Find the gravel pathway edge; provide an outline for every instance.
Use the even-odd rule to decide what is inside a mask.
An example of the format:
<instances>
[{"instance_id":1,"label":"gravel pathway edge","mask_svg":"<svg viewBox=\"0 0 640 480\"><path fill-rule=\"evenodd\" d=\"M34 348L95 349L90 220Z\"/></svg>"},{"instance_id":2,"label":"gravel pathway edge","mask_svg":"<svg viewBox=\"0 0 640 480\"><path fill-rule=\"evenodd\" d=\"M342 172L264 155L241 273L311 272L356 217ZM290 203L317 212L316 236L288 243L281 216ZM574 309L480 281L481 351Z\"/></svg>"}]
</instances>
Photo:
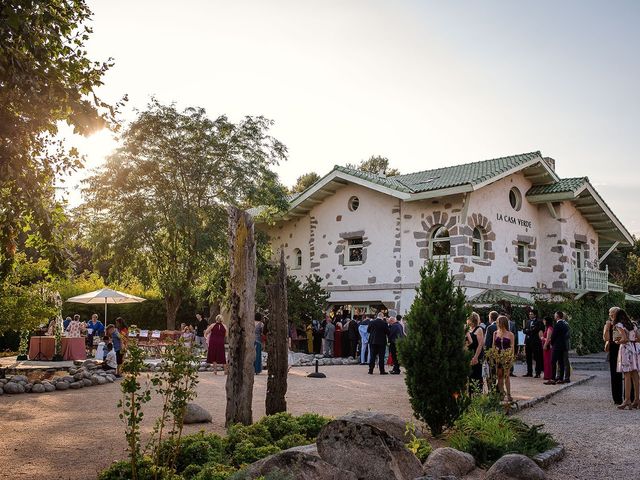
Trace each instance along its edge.
<instances>
[{"instance_id":1,"label":"gravel pathway edge","mask_svg":"<svg viewBox=\"0 0 640 480\"><path fill-rule=\"evenodd\" d=\"M566 384L564 384L559 388L555 390L551 391L545 395L541 396L522 402L516 402L512 408L509 414L513 414L534 406L540 403L548 400L552 397L562 392L567 389L577 386L590 381L595 378L595 375L590 375L586 377L577 381Z\"/></svg>"}]
</instances>

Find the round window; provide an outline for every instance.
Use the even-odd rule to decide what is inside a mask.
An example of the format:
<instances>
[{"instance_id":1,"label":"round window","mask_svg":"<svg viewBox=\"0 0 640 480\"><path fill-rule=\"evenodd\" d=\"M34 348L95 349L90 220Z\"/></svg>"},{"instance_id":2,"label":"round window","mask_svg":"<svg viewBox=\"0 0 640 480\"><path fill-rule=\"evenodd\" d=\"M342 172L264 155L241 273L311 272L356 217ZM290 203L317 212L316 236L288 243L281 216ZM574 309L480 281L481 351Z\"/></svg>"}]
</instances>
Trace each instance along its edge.
<instances>
[{"instance_id":1,"label":"round window","mask_svg":"<svg viewBox=\"0 0 640 480\"><path fill-rule=\"evenodd\" d=\"M358 197L354 196L353 196L349 199L348 206L349 210L352 211L356 211L359 207L359 201Z\"/></svg>"},{"instance_id":2,"label":"round window","mask_svg":"<svg viewBox=\"0 0 640 480\"><path fill-rule=\"evenodd\" d=\"M522 205L522 197L521 193L518 188L514 187L510 190L509 195L509 200L511 207L517 211L519 211Z\"/></svg>"}]
</instances>

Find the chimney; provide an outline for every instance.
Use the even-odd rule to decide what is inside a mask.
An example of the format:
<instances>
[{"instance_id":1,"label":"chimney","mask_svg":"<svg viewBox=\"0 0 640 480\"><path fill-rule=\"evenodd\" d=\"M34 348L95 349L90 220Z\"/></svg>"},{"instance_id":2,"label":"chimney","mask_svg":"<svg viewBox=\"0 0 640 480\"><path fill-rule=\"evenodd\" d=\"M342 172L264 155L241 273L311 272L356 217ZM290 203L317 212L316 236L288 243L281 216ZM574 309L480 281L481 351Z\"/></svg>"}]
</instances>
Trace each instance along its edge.
<instances>
[{"instance_id":1,"label":"chimney","mask_svg":"<svg viewBox=\"0 0 640 480\"><path fill-rule=\"evenodd\" d=\"M556 160L550 157L544 157L543 160L554 172L556 167Z\"/></svg>"}]
</instances>

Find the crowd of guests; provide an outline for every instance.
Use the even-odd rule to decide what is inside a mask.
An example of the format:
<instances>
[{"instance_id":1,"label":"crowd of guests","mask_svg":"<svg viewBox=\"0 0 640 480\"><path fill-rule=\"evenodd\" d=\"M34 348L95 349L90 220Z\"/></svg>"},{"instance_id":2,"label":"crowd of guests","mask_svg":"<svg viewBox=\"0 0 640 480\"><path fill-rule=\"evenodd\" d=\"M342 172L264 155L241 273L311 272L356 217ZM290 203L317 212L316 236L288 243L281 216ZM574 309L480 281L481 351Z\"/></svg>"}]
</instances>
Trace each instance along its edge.
<instances>
[{"instance_id":1,"label":"crowd of guests","mask_svg":"<svg viewBox=\"0 0 640 480\"><path fill-rule=\"evenodd\" d=\"M609 317L605 323L603 331L603 339L605 343L605 350L608 354L608 360L610 368L612 399L619 409L640 409L640 400L637 395L640 390L639 380L640 362L640 341L637 324L632 321L627 313L618 307L612 307L609 311Z\"/></svg>"},{"instance_id":2,"label":"crowd of guests","mask_svg":"<svg viewBox=\"0 0 640 480\"><path fill-rule=\"evenodd\" d=\"M478 313L473 312L467 322L466 345L471 355L469 381L469 389L470 393L483 391L486 382L488 390L497 390L506 401L512 401L510 377L516 376L513 368L518 352L518 331L516 323L504 312L491 311L484 323ZM570 328L563 312L555 312L554 317L539 319L537 311L532 309L529 313L523 329L527 371L524 377L542 378L547 386L562 383L569 383L571 368L569 361L570 337ZM487 358L489 350L493 352L492 358Z\"/></svg>"},{"instance_id":3,"label":"crowd of guests","mask_svg":"<svg viewBox=\"0 0 640 480\"><path fill-rule=\"evenodd\" d=\"M377 363L380 374L400 374L400 368L397 355L396 341L406 335L406 324L401 315L394 316L386 312L381 311L376 314L357 314L352 316L348 313L339 310L326 315L324 321L313 320L306 326L307 342L307 353L322 354L326 357L339 357L360 359L360 365L369 365L369 373L372 374ZM386 371L385 364L392 366L391 372Z\"/></svg>"}]
</instances>

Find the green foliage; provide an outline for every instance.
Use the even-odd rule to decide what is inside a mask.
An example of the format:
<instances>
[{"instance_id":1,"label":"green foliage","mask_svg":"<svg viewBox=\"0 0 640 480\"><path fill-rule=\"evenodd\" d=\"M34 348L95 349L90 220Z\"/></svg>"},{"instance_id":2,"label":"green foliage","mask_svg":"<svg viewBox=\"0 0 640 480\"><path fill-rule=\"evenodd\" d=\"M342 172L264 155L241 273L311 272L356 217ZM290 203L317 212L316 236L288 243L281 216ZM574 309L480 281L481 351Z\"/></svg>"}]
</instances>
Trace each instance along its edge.
<instances>
[{"instance_id":1,"label":"green foliage","mask_svg":"<svg viewBox=\"0 0 640 480\"><path fill-rule=\"evenodd\" d=\"M122 135L123 144L107 161L98 173L88 179L86 208L93 213L91 220L93 231L88 234L101 239L99 243L106 246L104 250L112 263L111 275L133 272L144 281L158 286L165 300L167 311L167 327L173 328L177 309L183 300L191 295L200 272L207 269L211 260L227 250L227 216L225 206L231 204L246 208L252 204L285 206L284 190L271 168L286 158L286 147L267 133L273 122L262 117L246 117L237 123L232 123L223 115L211 121L203 108L188 108L179 112L174 105L163 105L154 99Z\"/></svg>"},{"instance_id":2,"label":"green foliage","mask_svg":"<svg viewBox=\"0 0 640 480\"><path fill-rule=\"evenodd\" d=\"M233 474L238 470L236 468L228 465L220 464L207 464L202 467L198 473L198 474L193 477L193 480L226 480Z\"/></svg>"},{"instance_id":3,"label":"green foliage","mask_svg":"<svg viewBox=\"0 0 640 480\"><path fill-rule=\"evenodd\" d=\"M41 324L47 324L58 312L54 290L48 274L49 268L49 261L44 259L36 260L29 260L23 252L16 255L15 267L9 274L0 280L0 335L13 330L31 330Z\"/></svg>"},{"instance_id":4,"label":"green foliage","mask_svg":"<svg viewBox=\"0 0 640 480\"><path fill-rule=\"evenodd\" d=\"M262 458L277 453L281 450L278 446L271 444L273 445L258 446L249 441L243 441L236 445L235 449L231 458L231 464L237 467L240 467L244 465L250 464Z\"/></svg>"},{"instance_id":5,"label":"green foliage","mask_svg":"<svg viewBox=\"0 0 640 480\"><path fill-rule=\"evenodd\" d=\"M406 382L414 415L428 425L433 435L440 435L444 428L451 425L459 415L461 406L458 399L466 387L469 371L469 355L464 349L465 323L469 313L464 294L455 284L446 263L431 260L420 270L421 280L416 297L406 317L410 334L398 342L399 359L406 368Z\"/></svg>"},{"instance_id":6,"label":"green foliage","mask_svg":"<svg viewBox=\"0 0 640 480\"><path fill-rule=\"evenodd\" d=\"M56 200L54 186L60 177L82 166L80 154L75 148L68 148L61 139L55 139L60 124L64 122L73 127L75 132L85 135L114 123L116 111L97 96L94 90L102 84L102 77L112 65L111 59L105 63L96 62L88 58L85 45L92 31L87 25L92 14L84 0L63 0L44 2L17 0L4 0L0 9L0 37L3 43L0 60L0 200L0 283L9 274L23 242L49 260L52 272L61 273L66 265L65 240L63 230L65 219L61 202Z\"/></svg>"},{"instance_id":7,"label":"green foliage","mask_svg":"<svg viewBox=\"0 0 640 480\"><path fill-rule=\"evenodd\" d=\"M421 463L425 462L432 451L431 445L426 438L419 438L415 436L416 426L412 423L407 423L405 434L410 437L410 441L404 445L410 450L410 451L414 453Z\"/></svg>"},{"instance_id":8,"label":"green foliage","mask_svg":"<svg viewBox=\"0 0 640 480\"><path fill-rule=\"evenodd\" d=\"M288 311L289 319L295 324L299 326L303 326L313 319L321 318L327 301L329 297L329 293L321 286L321 278L314 274L306 277L305 283L300 282L296 277L288 276L287 281L287 291Z\"/></svg>"},{"instance_id":9,"label":"green foliage","mask_svg":"<svg viewBox=\"0 0 640 480\"><path fill-rule=\"evenodd\" d=\"M494 396L477 396L472 399L469 407L454 424L453 432L449 439L450 446L457 449L472 454L479 465L488 466L504 455L510 453L516 453L531 456L553 448L556 444L550 435L541 431L541 426L529 426L517 418L509 417L500 409L500 405Z\"/></svg>"},{"instance_id":10,"label":"green foliage","mask_svg":"<svg viewBox=\"0 0 640 480\"><path fill-rule=\"evenodd\" d=\"M377 155L372 155L366 160L361 161L357 166L353 164L347 164L346 167L352 169L370 173L378 175L381 171L387 177L400 175L399 169L389 168L389 159L385 157Z\"/></svg>"},{"instance_id":11,"label":"green foliage","mask_svg":"<svg viewBox=\"0 0 640 480\"><path fill-rule=\"evenodd\" d=\"M571 332L571 346L580 355L603 351L602 330L605 322L608 317L608 310L613 306L624 308L625 304L623 292L611 292L599 299L584 297L578 300L568 299L562 302L549 302L540 298L536 298L536 308L538 309L540 318L548 316L552 317L554 312L559 310L567 314Z\"/></svg>"},{"instance_id":12,"label":"green foliage","mask_svg":"<svg viewBox=\"0 0 640 480\"><path fill-rule=\"evenodd\" d=\"M324 426L330 422L330 419L314 413L306 413L296 418L299 426L299 432L309 439L313 441L315 440Z\"/></svg>"},{"instance_id":13,"label":"green foliage","mask_svg":"<svg viewBox=\"0 0 640 480\"><path fill-rule=\"evenodd\" d=\"M278 448L282 450L287 450L287 449L299 446L308 445L309 441L305 436L299 433L295 433L284 436L275 443Z\"/></svg>"},{"instance_id":14,"label":"green foliage","mask_svg":"<svg viewBox=\"0 0 640 480\"><path fill-rule=\"evenodd\" d=\"M98 480L130 480L133 478L140 480L183 480L183 477L177 474L167 467L161 467L155 466L151 460L146 458L137 462L135 472L136 477L133 476L132 467L131 463L123 461L115 462L107 469L98 474Z\"/></svg>"},{"instance_id":15,"label":"green foliage","mask_svg":"<svg viewBox=\"0 0 640 480\"><path fill-rule=\"evenodd\" d=\"M299 427L297 420L290 414L286 412L281 412L273 415L265 416L259 423L267 429L272 439L275 441L279 440L288 435L298 433Z\"/></svg>"},{"instance_id":16,"label":"green foliage","mask_svg":"<svg viewBox=\"0 0 640 480\"><path fill-rule=\"evenodd\" d=\"M317 173L313 172L309 172L298 177L296 181L295 185L293 185L289 191L291 194L296 193L301 193L307 189L321 178Z\"/></svg>"}]
</instances>

